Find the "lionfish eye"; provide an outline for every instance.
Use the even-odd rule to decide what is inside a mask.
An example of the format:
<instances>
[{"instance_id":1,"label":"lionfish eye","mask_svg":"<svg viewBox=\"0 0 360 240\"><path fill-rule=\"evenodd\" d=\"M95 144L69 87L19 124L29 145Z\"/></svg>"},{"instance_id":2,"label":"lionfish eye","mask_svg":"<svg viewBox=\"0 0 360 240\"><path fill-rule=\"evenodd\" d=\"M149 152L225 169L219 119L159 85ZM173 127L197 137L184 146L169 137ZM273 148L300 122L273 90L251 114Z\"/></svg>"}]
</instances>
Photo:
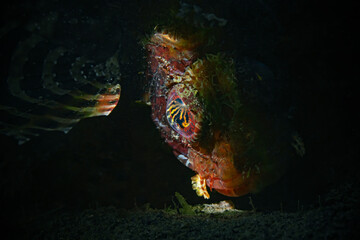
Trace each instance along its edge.
<instances>
[{"instance_id":1,"label":"lionfish eye","mask_svg":"<svg viewBox=\"0 0 360 240\"><path fill-rule=\"evenodd\" d=\"M196 121L194 115L178 94L176 91L171 91L167 102L166 113L167 119L170 126L178 133L185 138L190 139L194 137L196 133L195 128Z\"/></svg>"}]
</instances>

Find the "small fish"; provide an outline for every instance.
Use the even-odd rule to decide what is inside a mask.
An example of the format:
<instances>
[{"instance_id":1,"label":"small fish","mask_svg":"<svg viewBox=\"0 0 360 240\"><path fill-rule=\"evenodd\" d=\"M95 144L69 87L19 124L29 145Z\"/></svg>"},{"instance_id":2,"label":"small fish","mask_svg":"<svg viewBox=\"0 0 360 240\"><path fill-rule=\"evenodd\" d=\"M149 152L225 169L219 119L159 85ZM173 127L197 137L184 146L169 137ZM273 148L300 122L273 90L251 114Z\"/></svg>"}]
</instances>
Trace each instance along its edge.
<instances>
[{"instance_id":1,"label":"small fish","mask_svg":"<svg viewBox=\"0 0 360 240\"><path fill-rule=\"evenodd\" d=\"M118 60L120 43L106 37L108 33L103 28L106 22L88 17L82 17L80 11L73 10L72 14L52 11L43 17L35 18L24 25L16 22L11 22L2 28L0 38L2 49L9 61L1 74L2 82L0 109L1 114L0 125L0 133L16 138L20 145L45 131L62 131L66 133L77 123L82 119L92 117L109 115L116 106L119 100L121 89L120 82L121 74ZM106 42L107 50L98 44ZM99 34L94 38L88 34Z\"/></svg>"}]
</instances>

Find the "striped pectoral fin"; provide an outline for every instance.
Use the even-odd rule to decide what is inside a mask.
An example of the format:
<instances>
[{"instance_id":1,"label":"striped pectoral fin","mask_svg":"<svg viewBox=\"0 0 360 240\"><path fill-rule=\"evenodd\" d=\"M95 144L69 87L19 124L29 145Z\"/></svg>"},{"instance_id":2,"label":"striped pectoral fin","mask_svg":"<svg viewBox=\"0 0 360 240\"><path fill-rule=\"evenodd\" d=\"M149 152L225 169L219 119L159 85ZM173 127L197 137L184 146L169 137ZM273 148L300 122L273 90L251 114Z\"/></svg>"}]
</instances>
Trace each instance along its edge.
<instances>
[{"instance_id":1,"label":"striped pectoral fin","mask_svg":"<svg viewBox=\"0 0 360 240\"><path fill-rule=\"evenodd\" d=\"M196 126L196 122L195 117L188 106L184 102L177 94L178 93L174 92L170 96L167 105L166 115L169 125L178 133L182 136L188 139L194 138L196 134L195 130Z\"/></svg>"}]
</instances>

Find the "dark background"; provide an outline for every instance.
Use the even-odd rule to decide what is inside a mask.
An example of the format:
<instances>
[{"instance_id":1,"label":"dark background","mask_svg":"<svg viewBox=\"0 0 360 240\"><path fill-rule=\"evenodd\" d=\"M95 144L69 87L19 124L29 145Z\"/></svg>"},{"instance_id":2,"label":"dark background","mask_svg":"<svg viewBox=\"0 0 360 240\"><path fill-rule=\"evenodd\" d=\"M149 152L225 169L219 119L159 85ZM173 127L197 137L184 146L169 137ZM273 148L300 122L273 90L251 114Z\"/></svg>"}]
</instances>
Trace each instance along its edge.
<instances>
[{"instance_id":1,"label":"dark background","mask_svg":"<svg viewBox=\"0 0 360 240\"><path fill-rule=\"evenodd\" d=\"M80 10L77 17L89 16L98 19L107 14L114 16L114 24L106 26L114 31L121 29L122 39L112 39L113 35L103 36L97 32L102 38L101 45L106 49L106 41L119 41L123 45L122 78L122 94L119 104L110 116L82 120L67 134L56 132L46 133L20 146L13 139L1 134L0 188L2 228L21 234L25 226L58 212L67 211L77 212L84 209L110 205L120 208L130 209L148 203L157 208L171 205L175 190L179 192L192 204L215 202L229 198L211 191L211 199L206 201L198 197L191 188L190 178L194 173L178 162L161 138L150 118L150 108L134 102L140 98L145 75L138 73L146 69L145 52L139 42L144 34L149 34L150 20L169 6L168 1L58 1L26 3L19 1L14 1L2 7L2 27L15 19L24 25L50 11L69 12L73 9ZM359 128L359 113L356 101L358 76L357 71L357 26L354 22L357 9L349 2L327 1L305 1L266 0L260 1L193 1L205 11L228 20L226 41L232 43L224 48L236 59L246 56L266 64L280 81L284 101L282 107L290 109L293 117L292 124L305 144L306 154L292 165L281 179L259 193L231 199L241 209L250 209L249 200L250 196L258 210L266 212L282 209L291 212L321 204L324 195L334 188L345 185L357 190L359 182L358 171L359 150L358 146ZM22 34L12 34L13 41L1 39L2 82L5 78L11 53L7 46L14 46L22 39ZM1 87L6 89L6 80Z\"/></svg>"}]
</instances>

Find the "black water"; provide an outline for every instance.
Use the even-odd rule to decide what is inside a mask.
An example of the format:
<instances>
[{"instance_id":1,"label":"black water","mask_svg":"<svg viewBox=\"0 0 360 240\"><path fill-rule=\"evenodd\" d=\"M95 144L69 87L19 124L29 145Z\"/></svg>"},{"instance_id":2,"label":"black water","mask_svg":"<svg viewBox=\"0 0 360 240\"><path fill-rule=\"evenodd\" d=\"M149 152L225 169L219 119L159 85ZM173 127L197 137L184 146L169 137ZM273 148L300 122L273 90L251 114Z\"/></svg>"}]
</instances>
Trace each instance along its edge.
<instances>
[{"instance_id":1,"label":"black water","mask_svg":"<svg viewBox=\"0 0 360 240\"><path fill-rule=\"evenodd\" d=\"M76 41L71 38L79 35L86 44L92 42L104 51L110 51L113 45L104 43L104 39L108 38L110 43L118 42L121 46L119 57L122 69L122 94L119 104L109 117L84 119L67 134L59 132L48 132L20 146L11 138L1 135L1 155L0 176L1 202L0 209L3 228L20 237L27 225L44 219L55 212L69 211L78 212L84 209L111 205L116 207L129 209L148 203L157 208L171 205L175 190L179 192L192 204L207 202L195 196L190 184L190 178L194 173L179 163L160 137L151 120L149 108L135 103L141 96L145 75L140 73L146 70L145 52L140 43L141 38L146 34L151 34L151 22L171 4L167 1L55 1L14 2L1 6L1 27L15 24L13 30L7 32L14 40L10 41L6 34L0 36L1 45L1 70L2 92L6 87L6 77L12 52L18 42L23 39L24 26L55 11L65 20L89 18L98 21L110 16L114 19L112 24L105 26L107 35L87 29L83 32L62 32L59 41ZM332 1L283 1L279 0L257 1L193 1L206 12L211 12L228 21L222 49L236 59L246 56L266 64L280 81L282 97L281 108L288 109L292 124L305 144L306 154L295 163L279 181L257 194L232 199L239 209L250 209L249 200L250 196L258 209L264 212L278 210L293 211L321 204L322 197L332 189L343 185L358 186L359 180L357 167L359 156L358 142L359 134L359 115L356 103L357 93L356 82L358 77L356 71L357 42L355 38L356 27L354 22L355 8L349 4ZM212 191L210 202L216 202L228 198ZM58 20L56 29L61 29L61 20ZM101 41L97 42L97 36L101 37Z\"/></svg>"}]
</instances>

